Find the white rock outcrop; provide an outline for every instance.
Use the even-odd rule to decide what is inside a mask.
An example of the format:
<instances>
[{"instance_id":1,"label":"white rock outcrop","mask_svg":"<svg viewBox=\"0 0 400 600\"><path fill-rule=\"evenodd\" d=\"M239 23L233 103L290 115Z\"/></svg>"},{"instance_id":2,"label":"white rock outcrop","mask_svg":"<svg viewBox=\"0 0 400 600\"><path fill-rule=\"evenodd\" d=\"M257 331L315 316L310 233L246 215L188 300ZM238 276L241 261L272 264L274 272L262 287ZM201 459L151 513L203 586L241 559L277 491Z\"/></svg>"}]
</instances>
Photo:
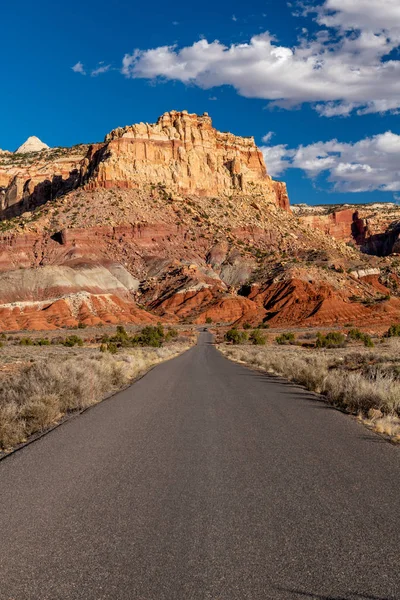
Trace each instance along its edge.
<instances>
[{"instance_id":1,"label":"white rock outcrop","mask_svg":"<svg viewBox=\"0 0 400 600\"><path fill-rule=\"evenodd\" d=\"M16 151L16 153L21 153L40 152L38 151L49 149L49 146L41 141L38 137L34 136L30 136Z\"/></svg>"}]
</instances>

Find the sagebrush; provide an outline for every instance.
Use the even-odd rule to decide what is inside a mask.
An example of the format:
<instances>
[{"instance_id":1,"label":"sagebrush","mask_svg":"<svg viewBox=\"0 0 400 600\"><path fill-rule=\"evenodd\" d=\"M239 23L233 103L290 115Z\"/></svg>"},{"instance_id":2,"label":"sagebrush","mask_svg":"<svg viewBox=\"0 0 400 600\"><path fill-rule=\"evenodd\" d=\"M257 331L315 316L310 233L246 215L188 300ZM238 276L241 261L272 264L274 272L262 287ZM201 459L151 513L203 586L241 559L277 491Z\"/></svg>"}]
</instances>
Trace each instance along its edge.
<instances>
[{"instance_id":1,"label":"sagebrush","mask_svg":"<svg viewBox=\"0 0 400 600\"><path fill-rule=\"evenodd\" d=\"M137 348L115 355L108 353L93 352L85 355L78 355L62 360L40 360L13 376L0 381L0 450L10 448L25 440L31 435L46 428L57 421L68 412L83 409L98 402L106 396L123 387L151 366L169 358L185 350L187 346L177 344L160 348Z\"/></svg>"}]
</instances>

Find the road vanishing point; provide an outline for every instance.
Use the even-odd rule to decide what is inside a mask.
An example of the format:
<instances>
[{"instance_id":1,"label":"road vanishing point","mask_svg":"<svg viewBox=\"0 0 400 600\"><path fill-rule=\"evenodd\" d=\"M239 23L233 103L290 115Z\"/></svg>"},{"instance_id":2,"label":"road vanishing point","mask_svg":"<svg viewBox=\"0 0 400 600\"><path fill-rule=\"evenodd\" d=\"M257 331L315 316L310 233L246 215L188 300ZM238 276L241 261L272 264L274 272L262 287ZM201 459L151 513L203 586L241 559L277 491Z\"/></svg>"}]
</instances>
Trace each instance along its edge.
<instances>
[{"instance_id":1,"label":"road vanishing point","mask_svg":"<svg viewBox=\"0 0 400 600\"><path fill-rule=\"evenodd\" d=\"M80 415L0 462L0 600L378 600L399 600L400 594L400 450L298 386L228 361L213 347L209 333L200 333L197 345L177 358L157 366L129 388Z\"/></svg>"}]
</instances>

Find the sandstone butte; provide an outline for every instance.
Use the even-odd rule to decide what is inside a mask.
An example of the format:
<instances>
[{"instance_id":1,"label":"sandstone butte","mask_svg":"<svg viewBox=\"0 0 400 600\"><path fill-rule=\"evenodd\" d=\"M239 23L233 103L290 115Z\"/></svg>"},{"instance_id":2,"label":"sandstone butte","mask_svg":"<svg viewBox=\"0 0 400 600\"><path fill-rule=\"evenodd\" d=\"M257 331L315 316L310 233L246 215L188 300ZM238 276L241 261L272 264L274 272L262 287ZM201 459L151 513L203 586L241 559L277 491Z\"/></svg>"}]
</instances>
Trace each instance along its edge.
<instances>
[{"instance_id":1,"label":"sandstone butte","mask_svg":"<svg viewBox=\"0 0 400 600\"><path fill-rule=\"evenodd\" d=\"M396 209L362 207L357 215L354 207L310 208L295 205L291 211L285 184L272 179L254 140L216 131L209 116L172 111L161 116L155 124L140 123L111 131L102 143L50 149L29 145L26 153L0 152L0 329L10 331L25 329L51 329L78 324L180 322L260 323L267 322L271 327L343 325L350 322L367 324L379 330L400 317L400 300L397 294L399 279L396 251Z\"/></svg>"}]
</instances>

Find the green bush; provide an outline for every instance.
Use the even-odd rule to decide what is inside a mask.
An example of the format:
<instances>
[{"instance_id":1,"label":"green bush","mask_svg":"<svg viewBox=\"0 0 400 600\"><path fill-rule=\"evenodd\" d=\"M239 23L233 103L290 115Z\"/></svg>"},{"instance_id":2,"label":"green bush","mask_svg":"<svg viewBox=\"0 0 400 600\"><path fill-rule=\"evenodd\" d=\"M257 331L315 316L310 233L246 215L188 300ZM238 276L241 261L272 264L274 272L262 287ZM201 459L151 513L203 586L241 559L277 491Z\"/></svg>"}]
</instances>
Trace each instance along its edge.
<instances>
[{"instance_id":1,"label":"green bush","mask_svg":"<svg viewBox=\"0 0 400 600\"><path fill-rule=\"evenodd\" d=\"M81 346L79 347L83 346L83 341L79 336L75 335L71 335L64 340L63 345L67 347L73 347L76 345Z\"/></svg>"},{"instance_id":2,"label":"green bush","mask_svg":"<svg viewBox=\"0 0 400 600\"><path fill-rule=\"evenodd\" d=\"M364 334L363 339L364 346L369 347L374 347L374 344L370 335L366 334Z\"/></svg>"},{"instance_id":3,"label":"green bush","mask_svg":"<svg viewBox=\"0 0 400 600\"><path fill-rule=\"evenodd\" d=\"M109 343L102 343L100 347L100 352L103 353L109 352L112 354L116 354L118 351L118 347L116 343L112 342L107 342Z\"/></svg>"},{"instance_id":4,"label":"green bush","mask_svg":"<svg viewBox=\"0 0 400 600\"><path fill-rule=\"evenodd\" d=\"M270 327L268 323L264 322L260 322L257 326L257 329L269 329Z\"/></svg>"},{"instance_id":5,"label":"green bush","mask_svg":"<svg viewBox=\"0 0 400 600\"><path fill-rule=\"evenodd\" d=\"M45 346L50 345L50 342L48 338L39 338L35 343L35 345L41 346Z\"/></svg>"},{"instance_id":6,"label":"green bush","mask_svg":"<svg viewBox=\"0 0 400 600\"><path fill-rule=\"evenodd\" d=\"M24 337L26 338L21 338L19 343L23 346L33 346L34 344L33 340L29 337Z\"/></svg>"},{"instance_id":7,"label":"green bush","mask_svg":"<svg viewBox=\"0 0 400 600\"><path fill-rule=\"evenodd\" d=\"M205 321L208 325L209 324L213 323L213 321L211 317L207 317Z\"/></svg>"},{"instance_id":8,"label":"green bush","mask_svg":"<svg viewBox=\"0 0 400 600\"><path fill-rule=\"evenodd\" d=\"M385 335L387 336L385 337L399 337L400 335L400 324L392 324L389 329Z\"/></svg>"},{"instance_id":9,"label":"green bush","mask_svg":"<svg viewBox=\"0 0 400 600\"><path fill-rule=\"evenodd\" d=\"M231 329L226 332L224 338L226 342L230 342L235 345L243 343L247 338L247 334L243 333L245 332L240 332L236 327Z\"/></svg>"},{"instance_id":10,"label":"green bush","mask_svg":"<svg viewBox=\"0 0 400 600\"><path fill-rule=\"evenodd\" d=\"M251 329L251 324L247 322L246 321L243 325L243 329L246 330Z\"/></svg>"},{"instance_id":11,"label":"green bush","mask_svg":"<svg viewBox=\"0 0 400 600\"><path fill-rule=\"evenodd\" d=\"M169 328L166 333L165 336L165 341L167 342L178 337L179 333L177 329L175 328Z\"/></svg>"},{"instance_id":12,"label":"green bush","mask_svg":"<svg viewBox=\"0 0 400 600\"><path fill-rule=\"evenodd\" d=\"M106 347L106 349L109 353L114 354L115 354L118 352L118 348L117 344L113 342L109 342Z\"/></svg>"},{"instance_id":13,"label":"green bush","mask_svg":"<svg viewBox=\"0 0 400 600\"><path fill-rule=\"evenodd\" d=\"M372 340L371 336L363 332L357 328L354 328L349 330L347 334L348 338L354 340L358 341L362 341L366 347L374 347L374 344Z\"/></svg>"},{"instance_id":14,"label":"green bush","mask_svg":"<svg viewBox=\"0 0 400 600\"><path fill-rule=\"evenodd\" d=\"M345 337L342 333L338 332L329 332L328 334L324 335L319 332L317 333L316 348L341 348L345 346L346 341Z\"/></svg>"},{"instance_id":15,"label":"green bush","mask_svg":"<svg viewBox=\"0 0 400 600\"><path fill-rule=\"evenodd\" d=\"M250 340L253 345L265 345L266 343L266 339L265 337L259 330L255 329L250 335Z\"/></svg>"},{"instance_id":16,"label":"green bush","mask_svg":"<svg viewBox=\"0 0 400 600\"><path fill-rule=\"evenodd\" d=\"M284 333L279 336L276 337L275 340L279 345L291 344L295 342L295 337L293 333L291 332L287 332L289 333Z\"/></svg>"},{"instance_id":17,"label":"green bush","mask_svg":"<svg viewBox=\"0 0 400 600\"><path fill-rule=\"evenodd\" d=\"M358 340L362 340L364 334L357 328L351 328L347 333L347 335L349 339Z\"/></svg>"},{"instance_id":18,"label":"green bush","mask_svg":"<svg viewBox=\"0 0 400 600\"><path fill-rule=\"evenodd\" d=\"M107 348L113 343L116 348L124 347L123 348L139 346L161 347L164 341L168 341L178 336L178 330L171 328L165 333L162 324L160 323L155 326L147 325L138 333L130 337L123 326L118 326L115 335L111 337L105 335L100 339L103 345L107 344Z\"/></svg>"},{"instance_id":19,"label":"green bush","mask_svg":"<svg viewBox=\"0 0 400 600\"><path fill-rule=\"evenodd\" d=\"M134 337L133 341L137 343L142 346L161 347L165 337L163 326L160 323L156 326L148 326L144 327L138 335Z\"/></svg>"}]
</instances>

